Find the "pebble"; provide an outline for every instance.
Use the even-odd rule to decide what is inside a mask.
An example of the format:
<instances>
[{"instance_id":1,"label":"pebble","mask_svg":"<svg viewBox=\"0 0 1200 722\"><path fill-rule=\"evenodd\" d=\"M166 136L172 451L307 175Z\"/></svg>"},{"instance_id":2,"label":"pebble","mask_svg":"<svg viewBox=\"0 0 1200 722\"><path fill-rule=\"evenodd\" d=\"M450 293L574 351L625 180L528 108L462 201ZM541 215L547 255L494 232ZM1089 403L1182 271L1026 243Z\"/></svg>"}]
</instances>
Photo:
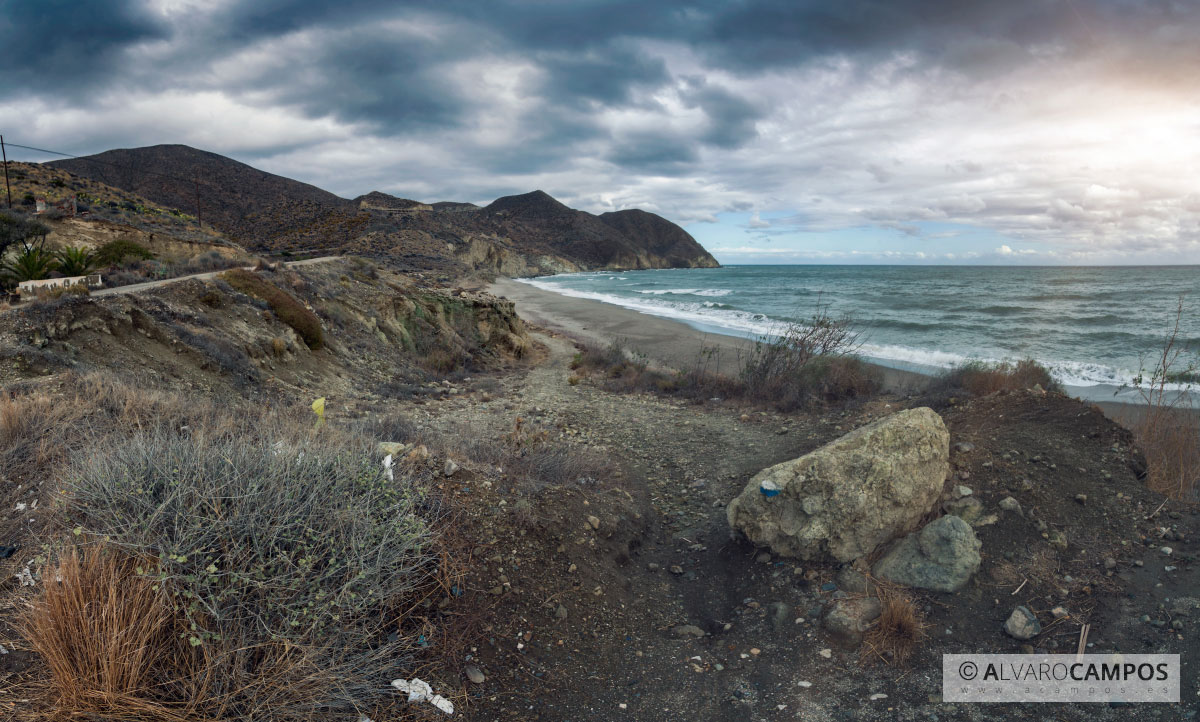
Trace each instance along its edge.
<instances>
[{"instance_id":1,"label":"pebble","mask_svg":"<svg viewBox=\"0 0 1200 722\"><path fill-rule=\"evenodd\" d=\"M772 557L770 553L765 551L760 553L756 556L756 562L761 564L765 564L770 562Z\"/></svg>"},{"instance_id":2,"label":"pebble","mask_svg":"<svg viewBox=\"0 0 1200 722\"><path fill-rule=\"evenodd\" d=\"M447 459L443 469L444 475L447 477L452 477L460 468L458 464L451 459Z\"/></svg>"},{"instance_id":3,"label":"pebble","mask_svg":"<svg viewBox=\"0 0 1200 722\"><path fill-rule=\"evenodd\" d=\"M1051 612L1052 616L1056 619L1061 619L1065 618L1070 615L1067 610L1063 607L1059 606L1052 609Z\"/></svg>"},{"instance_id":4,"label":"pebble","mask_svg":"<svg viewBox=\"0 0 1200 722\"><path fill-rule=\"evenodd\" d=\"M1113 569L1117 566L1117 562L1113 557L1109 557L1104 559L1104 565L1105 569Z\"/></svg>"},{"instance_id":5,"label":"pebble","mask_svg":"<svg viewBox=\"0 0 1200 722\"><path fill-rule=\"evenodd\" d=\"M470 681L475 684L483 684L486 678L483 672L477 667L473 665L470 665L465 668L465 674Z\"/></svg>"},{"instance_id":6,"label":"pebble","mask_svg":"<svg viewBox=\"0 0 1200 722\"><path fill-rule=\"evenodd\" d=\"M600 526L600 519L597 517L588 515L587 522L593 530L598 530Z\"/></svg>"},{"instance_id":7,"label":"pebble","mask_svg":"<svg viewBox=\"0 0 1200 722\"><path fill-rule=\"evenodd\" d=\"M1081 504L1086 504L1087 500L1087 495L1080 493L1075 496L1075 501Z\"/></svg>"},{"instance_id":8,"label":"pebble","mask_svg":"<svg viewBox=\"0 0 1200 722\"><path fill-rule=\"evenodd\" d=\"M1019 640L1028 640L1041 633L1041 626L1036 617L1027 607L1017 606L1006 621L1004 625L1004 631L1012 637Z\"/></svg>"},{"instance_id":9,"label":"pebble","mask_svg":"<svg viewBox=\"0 0 1200 722\"><path fill-rule=\"evenodd\" d=\"M1005 511L1021 513L1021 506L1013 497L1009 496L999 502L999 508Z\"/></svg>"},{"instance_id":10,"label":"pebble","mask_svg":"<svg viewBox=\"0 0 1200 722\"><path fill-rule=\"evenodd\" d=\"M649 562L647 566L648 571L655 572L661 568L659 564L653 562Z\"/></svg>"},{"instance_id":11,"label":"pebble","mask_svg":"<svg viewBox=\"0 0 1200 722\"><path fill-rule=\"evenodd\" d=\"M672 633L678 638L701 638L708 635L705 631L694 625L678 625L672 629Z\"/></svg>"},{"instance_id":12,"label":"pebble","mask_svg":"<svg viewBox=\"0 0 1200 722\"><path fill-rule=\"evenodd\" d=\"M682 575L684 571L682 567L678 565L671 565L669 568L670 573L676 575Z\"/></svg>"},{"instance_id":13,"label":"pebble","mask_svg":"<svg viewBox=\"0 0 1200 722\"><path fill-rule=\"evenodd\" d=\"M1173 553L1173 549L1168 546L1163 546L1160 550L1163 555L1170 555Z\"/></svg>"},{"instance_id":14,"label":"pebble","mask_svg":"<svg viewBox=\"0 0 1200 722\"><path fill-rule=\"evenodd\" d=\"M811 682L801 680L796 683L798 687L806 688L810 688L813 686Z\"/></svg>"},{"instance_id":15,"label":"pebble","mask_svg":"<svg viewBox=\"0 0 1200 722\"><path fill-rule=\"evenodd\" d=\"M869 699L872 701L876 701L880 700L887 699L888 695L881 693L877 693L871 695Z\"/></svg>"},{"instance_id":16,"label":"pebble","mask_svg":"<svg viewBox=\"0 0 1200 722\"><path fill-rule=\"evenodd\" d=\"M830 648L826 648L819 651L821 657L828 659L832 657L832 651Z\"/></svg>"},{"instance_id":17,"label":"pebble","mask_svg":"<svg viewBox=\"0 0 1200 722\"><path fill-rule=\"evenodd\" d=\"M973 490L965 485L957 485L955 488L955 493L956 497L961 498L973 495Z\"/></svg>"}]
</instances>

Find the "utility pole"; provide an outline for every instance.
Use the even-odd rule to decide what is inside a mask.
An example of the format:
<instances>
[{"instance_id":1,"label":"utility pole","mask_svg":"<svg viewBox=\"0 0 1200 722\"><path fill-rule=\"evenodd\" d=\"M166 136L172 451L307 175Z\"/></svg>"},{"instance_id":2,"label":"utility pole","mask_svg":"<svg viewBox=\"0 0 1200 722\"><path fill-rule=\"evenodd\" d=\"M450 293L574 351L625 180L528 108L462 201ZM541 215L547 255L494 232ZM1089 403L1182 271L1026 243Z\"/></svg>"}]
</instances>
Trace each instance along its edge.
<instances>
[{"instance_id":1,"label":"utility pole","mask_svg":"<svg viewBox=\"0 0 1200 722\"><path fill-rule=\"evenodd\" d=\"M11 193L11 188L9 182L9 178L6 151L3 140L3 136L0 134L0 154L3 158L5 180L8 202L8 207L11 211L12 206Z\"/></svg>"}]
</instances>

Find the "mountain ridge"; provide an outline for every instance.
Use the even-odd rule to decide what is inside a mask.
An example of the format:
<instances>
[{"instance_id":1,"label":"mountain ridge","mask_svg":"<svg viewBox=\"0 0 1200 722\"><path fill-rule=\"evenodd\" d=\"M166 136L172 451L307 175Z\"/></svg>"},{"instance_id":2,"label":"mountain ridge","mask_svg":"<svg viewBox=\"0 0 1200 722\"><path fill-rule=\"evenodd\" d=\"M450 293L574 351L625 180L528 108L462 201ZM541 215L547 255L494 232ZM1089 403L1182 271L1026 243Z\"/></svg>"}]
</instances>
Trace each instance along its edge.
<instances>
[{"instance_id":1,"label":"mountain ridge","mask_svg":"<svg viewBox=\"0 0 1200 722\"><path fill-rule=\"evenodd\" d=\"M597 215L571 208L541 190L504 196L483 207L452 201L426 202L402 198L376 191L349 200L307 183L272 174L215 153L177 144L105 151L95 155L46 164L141 195L155 202L200 213L201 218L251 250L262 252L298 251L347 252L394 257L403 265L432 268L458 266L510 275L530 275L579 270L627 270L676 267L717 267L717 261L681 227L645 210L628 217L625 210Z\"/></svg>"}]
</instances>

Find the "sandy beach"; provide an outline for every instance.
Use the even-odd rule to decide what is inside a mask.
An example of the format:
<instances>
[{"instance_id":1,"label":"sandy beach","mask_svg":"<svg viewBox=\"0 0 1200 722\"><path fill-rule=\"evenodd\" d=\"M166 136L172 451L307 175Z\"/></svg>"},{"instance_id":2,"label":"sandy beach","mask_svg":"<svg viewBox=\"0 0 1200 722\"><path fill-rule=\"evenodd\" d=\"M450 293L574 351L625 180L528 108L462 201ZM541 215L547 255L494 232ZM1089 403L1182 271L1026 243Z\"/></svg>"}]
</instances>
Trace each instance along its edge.
<instances>
[{"instance_id":1,"label":"sandy beach","mask_svg":"<svg viewBox=\"0 0 1200 722\"><path fill-rule=\"evenodd\" d=\"M558 294L507 278L500 278L486 288L489 292L515 302L518 315L527 321L565 334L587 343L605 345L619 339L630 349L666 366L677 368L693 365L706 353L711 352L708 362L710 370L733 374L737 371L739 358L754 342L745 338L702 331L683 322L643 313L612 304ZM918 373L876 365L883 377L884 387L894 392L905 393L921 389L929 378Z\"/></svg>"}]
</instances>

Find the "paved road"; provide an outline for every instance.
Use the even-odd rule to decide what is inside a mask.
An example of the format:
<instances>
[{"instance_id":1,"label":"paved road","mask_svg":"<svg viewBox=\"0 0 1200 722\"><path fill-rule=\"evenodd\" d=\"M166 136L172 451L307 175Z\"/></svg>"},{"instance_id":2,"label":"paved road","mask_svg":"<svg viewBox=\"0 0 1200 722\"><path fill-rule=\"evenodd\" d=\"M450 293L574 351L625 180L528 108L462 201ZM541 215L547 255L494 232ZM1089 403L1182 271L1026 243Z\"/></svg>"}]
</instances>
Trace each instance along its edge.
<instances>
[{"instance_id":1,"label":"paved road","mask_svg":"<svg viewBox=\"0 0 1200 722\"><path fill-rule=\"evenodd\" d=\"M97 290L93 291L90 295L94 297L123 293L134 293L181 281L192 279L204 280L212 278L230 269L221 269L223 270L189 275L148 282ZM308 265L336 260L342 256L326 256L316 258L287 262L288 267ZM251 265L246 269L253 269Z\"/></svg>"}]
</instances>

